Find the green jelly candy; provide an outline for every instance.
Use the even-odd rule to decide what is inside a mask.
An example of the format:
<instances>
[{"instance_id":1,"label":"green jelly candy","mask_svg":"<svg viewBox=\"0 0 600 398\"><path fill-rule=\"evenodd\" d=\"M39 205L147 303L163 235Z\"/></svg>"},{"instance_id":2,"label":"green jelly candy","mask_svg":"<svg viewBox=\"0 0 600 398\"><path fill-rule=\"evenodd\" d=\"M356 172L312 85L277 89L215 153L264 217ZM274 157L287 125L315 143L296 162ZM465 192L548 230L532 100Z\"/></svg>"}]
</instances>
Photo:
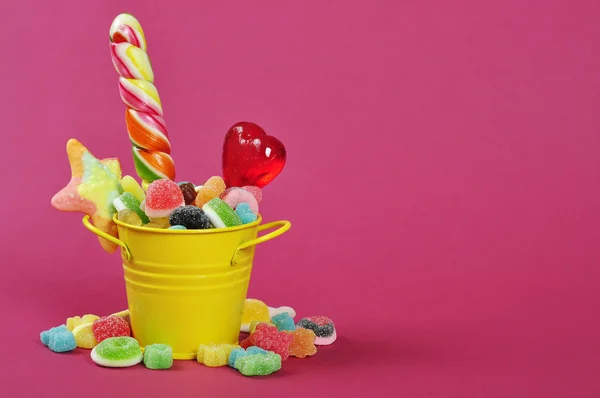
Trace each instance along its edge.
<instances>
[{"instance_id":1,"label":"green jelly candy","mask_svg":"<svg viewBox=\"0 0 600 398\"><path fill-rule=\"evenodd\" d=\"M129 192L125 192L113 201L113 204L117 212L127 209L136 213L140 218L143 224L147 224L150 221L147 215L142 211L140 207L141 203L133 194Z\"/></svg>"},{"instance_id":2,"label":"green jelly candy","mask_svg":"<svg viewBox=\"0 0 600 398\"><path fill-rule=\"evenodd\" d=\"M246 376L262 376L271 374L281 369L281 356L272 352L268 352L265 354L256 354L239 357L235 362L235 366L239 371L241 373Z\"/></svg>"},{"instance_id":3,"label":"green jelly candy","mask_svg":"<svg viewBox=\"0 0 600 398\"><path fill-rule=\"evenodd\" d=\"M122 336L123 337L116 337L108 338L99 343L91 352L91 357L94 362L101 366L110 367L126 367L135 365L141 362L143 358L142 352L138 342L134 338Z\"/></svg>"},{"instance_id":4,"label":"green jelly candy","mask_svg":"<svg viewBox=\"0 0 600 398\"><path fill-rule=\"evenodd\" d=\"M212 199L207 203L202 206L202 209L215 228L220 228L238 226L243 224L242 221L236 212L220 198L217 197Z\"/></svg>"},{"instance_id":5,"label":"green jelly candy","mask_svg":"<svg viewBox=\"0 0 600 398\"><path fill-rule=\"evenodd\" d=\"M170 369L173 363L172 349L169 345L161 344L153 344L145 347L143 361L145 366L149 369Z\"/></svg>"}]
</instances>

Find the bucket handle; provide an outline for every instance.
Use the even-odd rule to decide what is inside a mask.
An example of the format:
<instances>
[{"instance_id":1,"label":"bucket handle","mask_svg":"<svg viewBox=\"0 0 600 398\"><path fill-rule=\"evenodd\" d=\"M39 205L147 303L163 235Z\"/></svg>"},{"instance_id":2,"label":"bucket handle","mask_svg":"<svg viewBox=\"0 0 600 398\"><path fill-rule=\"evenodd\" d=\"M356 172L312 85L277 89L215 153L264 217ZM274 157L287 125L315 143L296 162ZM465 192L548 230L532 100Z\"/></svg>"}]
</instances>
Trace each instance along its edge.
<instances>
[{"instance_id":1,"label":"bucket handle","mask_svg":"<svg viewBox=\"0 0 600 398\"><path fill-rule=\"evenodd\" d=\"M281 220L264 224L259 226L258 229L259 232L279 226L279 228L269 233L251 240L245 242L239 245L233 255L231 261L231 265L234 266L238 263L238 260L240 256L240 252L245 249L270 240L277 237L281 235L291 228L291 224L288 220Z\"/></svg>"},{"instance_id":2,"label":"bucket handle","mask_svg":"<svg viewBox=\"0 0 600 398\"><path fill-rule=\"evenodd\" d=\"M122 241L102 231L91 224L89 220L91 216L85 215L82 220L84 226L93 233L104 239L105 239L119 246L123 249L126 260L129 261L131 258L131 254L126 244Z\"/></svg>"}]
</instances>

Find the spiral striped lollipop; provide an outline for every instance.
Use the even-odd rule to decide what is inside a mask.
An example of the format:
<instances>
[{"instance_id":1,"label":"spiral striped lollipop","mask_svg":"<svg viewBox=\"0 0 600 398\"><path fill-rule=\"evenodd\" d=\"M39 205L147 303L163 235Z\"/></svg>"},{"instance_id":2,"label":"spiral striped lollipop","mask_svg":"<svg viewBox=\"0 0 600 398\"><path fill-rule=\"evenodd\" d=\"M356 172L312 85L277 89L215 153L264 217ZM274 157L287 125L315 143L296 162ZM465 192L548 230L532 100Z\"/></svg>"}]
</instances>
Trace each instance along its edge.
<instances>
[{"instance_id":1,"label":"spiral striped lollipop","mask_svg":"<svg viewBox=\"0 0 600 398\"><path fill-rule=\"evenodd\" d=\"M133 146L133 155L137 174L143 179L145 186L157 179L166 178L174 180L175 176L175 168L173 160L170 155L171 147L167 130L163 117L163 111L158 91L154 85L154 74L146 51L147 45L143 31L138 21L131 14L120 14L115 19L110 28L111 50L112 62L119 75L119 90L121 98L127 107L125 117L128 133Z\"/></svg>"}]
</instances>

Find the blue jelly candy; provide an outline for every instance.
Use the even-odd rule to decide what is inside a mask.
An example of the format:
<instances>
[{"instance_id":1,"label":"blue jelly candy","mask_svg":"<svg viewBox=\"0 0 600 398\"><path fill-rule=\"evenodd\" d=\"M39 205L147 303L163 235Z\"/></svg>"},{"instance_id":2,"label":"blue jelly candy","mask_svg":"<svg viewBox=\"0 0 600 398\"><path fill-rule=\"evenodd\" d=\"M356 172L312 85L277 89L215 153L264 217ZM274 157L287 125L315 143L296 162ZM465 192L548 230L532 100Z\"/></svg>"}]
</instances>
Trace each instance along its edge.
<instances>
[{"instance_id":1,"label":"blue jelly candy","mask_svg":"<svg viewBox=\"0 0 600 398\"><path fill-rule=\"evenodd\" d=\"M248 204L244 202L238 204L235 209L236 212L242 221L243 224L245 224L253 222L257 219L257 215L252 212Z\"/></svg>"},{"instance_id":2,"label":"blue jelly candy","mask_svg":"<svg viewBox=\"0 0 600 398\"><path fill-rule=\"evenodd\" d=\"M292 331L296 329L295 323L292 317L286 312L275 315L271 318L271 322L277 327L278 331Z\"/></svg>"},{"instance_id":3,"label":"blue jelly candy","mask_svg":"<svg viewBox=\"0 0 600 398\"><path fill-rule=\"evenodd\" d=\"M237 359L245 356L259 354L266 354L267 351L259 347L254 346L250 346L246 351L244 348L237 348L231 351L228 361L228 365L233 368L235 368L235 363Z\"/></svg>"},{"instance_id":4,"label":"blue jelly candy","mask_svg":"<svg viewBox=\"0 0 600 398\"><path fill-rule=\"evenodd\" d=\"M40 333L40 337L41 341L44 345L48 346L50 340L50 336L55 333L62 330L68 330L66 326L67 325L59 325L61 326L54 327L48 330L44 331Z\"/></svg>"},{"instance_id":5,"label":"blue jelly candy","mask_svg":"<svg viewBox=\"0 0 600 398\"><path fill-rule=\"evenodd\" d=\"M72 332L68 330L65 325L60 325L62 326L54 327L41 333L40 338L43 344L47 346L51 351L59 353L63 352L74 351L77 345L75 338Z\"/></svg>"}]
</instances>

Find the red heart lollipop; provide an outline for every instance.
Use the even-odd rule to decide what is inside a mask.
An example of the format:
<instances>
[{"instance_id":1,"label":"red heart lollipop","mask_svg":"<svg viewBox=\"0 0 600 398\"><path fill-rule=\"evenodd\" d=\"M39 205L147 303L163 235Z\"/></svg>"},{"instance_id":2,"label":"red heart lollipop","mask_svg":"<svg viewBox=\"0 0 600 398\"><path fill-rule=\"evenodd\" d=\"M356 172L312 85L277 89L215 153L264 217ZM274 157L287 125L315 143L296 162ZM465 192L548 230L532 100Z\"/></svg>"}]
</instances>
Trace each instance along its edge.
<instances>
[{"instance_id":1,"label":"red heart lollipop","mask_svg":"<svg viewBox=\"0 0 600 398\"><path fill-rule=\"evenodd\" d=\"M286 151L283 143L273 136L267 135L263 129L255 123L247 122L239 122L230 128L225 137L222 158L223 177L227 187L255 186L262 188L271 182L282 170L286 161Z\"/></svg>"}]
</instances>

